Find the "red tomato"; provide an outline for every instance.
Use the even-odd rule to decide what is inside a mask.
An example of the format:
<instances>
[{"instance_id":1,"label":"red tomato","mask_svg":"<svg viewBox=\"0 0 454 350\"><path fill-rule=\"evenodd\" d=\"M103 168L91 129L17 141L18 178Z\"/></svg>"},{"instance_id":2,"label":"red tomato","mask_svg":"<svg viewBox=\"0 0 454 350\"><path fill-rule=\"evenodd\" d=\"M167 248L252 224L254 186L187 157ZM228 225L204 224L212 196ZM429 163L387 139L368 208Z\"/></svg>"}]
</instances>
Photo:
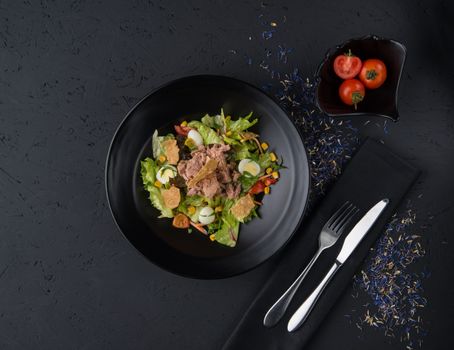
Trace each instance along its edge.
<instances>
[{"instance_id":1,"label":"red tomato","mask_svg":"<svg viewBox=\"0 0 454 350\"><path fill-rule=\"evenodd\" d=\"M273 177L269 177L264 179L263 178L263 182L265 186L269 186L277 182L277 179L271 178Z\"/></svg>"},{"instance_id":2,"label":"red tomato","mask_svg":"<svg viewBox=\"0 0 454 350\"><path fill-rule=\"evenodd\" d=\"M379 87L383 84L386 79L387 75L387 70L385 65L382 60L376 59L367 59L364 63L359 76L360 79L367 89L375 89Z\"/></svg>"},{"instance_id":3,"label":"red tomato","mask_svg":"<svg viewBox=\"0 0 454 350\"><path fill-rule=\"evenodd\" d=\"M191 129L190 127L178 125L174 125L175 131L176 129L177 134L184 136L187 136L189 132Z\"/></svg>"},{"instance_id":4,"label":"red tomato","mask_svg":"<svg viewBox=\"0 0 454 350\"><path fill-rule=\"evenodd\" d=\"M356 111L357 104L361 102L364 98L365 94L365 88L363 84L359 80L355 79L351 79L343 81L339 88L339 95L341 99L345 104L350 105L354 105Z\"/></svg>"},{"instance_id":5,"label":"red tomato","mask_svg":"<svg viewBox=\"0 0 454 350\"><path fill-rule=\"evenodd\" d=\"M259 180L253 185L249 191L249 194L258 194L264 191L265 185L262 181Z\"/></svg>"},{"instance_id":6,"label":"red tomato","mask_svg":"<svg viewBox=\"0 0 454 350\"><path fill-rule=\"evenodd\" d=\"M337 56L334 61L334 71L340 78L345 79L351 79L355 77L360 71L362 66L362 63L360 58L353 55L349 49L349 52L345 54Z\"/></svg>"}]
</instances>

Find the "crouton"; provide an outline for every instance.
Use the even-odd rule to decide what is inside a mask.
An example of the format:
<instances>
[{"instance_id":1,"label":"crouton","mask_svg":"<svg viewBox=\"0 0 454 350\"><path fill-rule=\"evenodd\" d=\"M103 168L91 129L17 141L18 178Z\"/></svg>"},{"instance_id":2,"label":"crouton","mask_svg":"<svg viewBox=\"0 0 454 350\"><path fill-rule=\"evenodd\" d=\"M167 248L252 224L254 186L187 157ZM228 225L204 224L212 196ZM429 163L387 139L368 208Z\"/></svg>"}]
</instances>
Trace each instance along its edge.
<instances>
[{"instance_id":1,"label":"crouton","mask_svg":"<svg viewBox=\"0 0 454 350\"><path fill-rule=\"evenodd\" d=\"M242 221L248 216L250 215L251 211L255 206L255 205L254 201L251 195L247 194L239 199L231 208L230 210L231 212L237 220Z\"/></svg>"},{"instance_id":2,"label":"crouton","mask_svg":"<svg viewBox=\"0 0 454 350\"><path fill-rule=\"evenodd\" d=\"M167 208L172 209L176 208L179 204L181 199L180 191L178 187L173 186L169 189L162 189L161 192L163 198L164 204Z\"/></svg>"},{"instance_id":3,"label":"crouton","mask_svg":"<svg viewBox=\"0 0 454 350\"><path fill-rule=\"evenodd\" d=\"M164 149L165 155L167 159L169 164L171 164L175 165L178 163L179 159L179 149L177 145L177 141L174 139L169 139L162 142L162 146Z\"/></svg>"}]
</instances>

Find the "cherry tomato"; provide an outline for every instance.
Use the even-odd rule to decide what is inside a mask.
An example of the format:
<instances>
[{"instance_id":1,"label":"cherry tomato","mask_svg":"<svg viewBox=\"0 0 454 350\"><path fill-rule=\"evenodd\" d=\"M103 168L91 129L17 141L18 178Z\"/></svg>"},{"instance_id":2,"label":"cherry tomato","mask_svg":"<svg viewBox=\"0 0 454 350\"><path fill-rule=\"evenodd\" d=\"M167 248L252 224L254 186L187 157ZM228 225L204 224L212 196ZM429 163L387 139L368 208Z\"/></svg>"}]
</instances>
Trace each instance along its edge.
<instances>
[{"instance_id":1,"label":"cherry tomato","mask_svg":"<svg viewBox=\"0 0 454 350\"><path fill-rule=\"evenodd\" d=\"M178 134L183 136L187 136L191 128L187 126L178 125L174 125L175 130L177 133Z\"/></svg>"},{"instance_id":2,"label":"cherry tomato","mask_svg":"<svg viewBox=\"0 0 454 350\"><path fill-rule=\"evenodd\" d=\"M361 102L364 98L365 94L365 88L363 84L359 80L355 79L348 79L341 84L339 88L339 95L341 99L345 104L350 105L354 105L357 110L357 104Z\"/></svg>"},{"instance_id":3,"label":"cherry tomato","mask_svg":"<svg viewBox=\"0 0 454 350\"><path fill-rule=\"evenodd\" d=\"M258 194L264 191L265 187L266 187L264 183L263 182L259 180L253 185L249 191L249 194Z\"/></svg>"},{"instance_id":4,"label":"cherry tomato","mask_svg":"<svg viewBox=\"0 0 454 350\"><path fill-rule=\"evenodd\" d=\"M367 59L364 63L359 76L360 79L367 89L374 89L379 88L383 84L386 79L387 75L387 70L385 65L382 60L376 59Z\"/></svg>"},{"instance_id":5,"label":"cherry tomato","mask_svg":"<svg viewBox=\"0 0 454 350\"><path fill-rule=\"evenodd\" d=\"M189 218L185 215L181 213L180 213L176 215L173 220L172 225L177 228L187 228L190 226L190 222Z\"/></svg>"},{"instance_id":6,"label":"cherry tomato","mask_svg":"<svg viewBox=\"0 0 454 350\"><path fill-rule=\"evenodd\" d=\"M361 59L358 57L353 55L349 49L349 52L345 54L337 56L334 61L334 71L340 78L345 79L351 79L355 77L360 72L362 65Z\"/></svg>"}]
</instances>

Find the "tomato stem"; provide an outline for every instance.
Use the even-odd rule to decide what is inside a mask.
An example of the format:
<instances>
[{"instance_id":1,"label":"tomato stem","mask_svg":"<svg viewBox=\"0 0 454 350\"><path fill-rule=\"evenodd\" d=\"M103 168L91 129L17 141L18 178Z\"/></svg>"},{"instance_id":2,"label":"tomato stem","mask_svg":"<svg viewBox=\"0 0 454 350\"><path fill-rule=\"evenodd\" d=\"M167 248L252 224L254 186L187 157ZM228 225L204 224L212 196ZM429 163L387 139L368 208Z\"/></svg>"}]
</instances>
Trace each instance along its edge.
<instances>
[{"instance_id":1,"label":"tomato stem","mask_svg":"<svg viewBox=\"0 0 454 350\"><path fill-rule=\"evenodd\" d=\"M375 80L376 76L377 78L378 72L377 74L376 70L372 69L373 70L367 70L366 73L366 79L369 80Z\"/></svg>"},{"instance_id":2,"label":"tomato stem","mask_svg":"<svg viewBox=\"0 0 454 350\"><path fill-rule=\"evenodd\" d=\"M354 105L355 110L357 110L357 104L361 102L364 98L364 96L358 91L354 91L352 94L352 101Z\"/></svg>"}]
</instances>

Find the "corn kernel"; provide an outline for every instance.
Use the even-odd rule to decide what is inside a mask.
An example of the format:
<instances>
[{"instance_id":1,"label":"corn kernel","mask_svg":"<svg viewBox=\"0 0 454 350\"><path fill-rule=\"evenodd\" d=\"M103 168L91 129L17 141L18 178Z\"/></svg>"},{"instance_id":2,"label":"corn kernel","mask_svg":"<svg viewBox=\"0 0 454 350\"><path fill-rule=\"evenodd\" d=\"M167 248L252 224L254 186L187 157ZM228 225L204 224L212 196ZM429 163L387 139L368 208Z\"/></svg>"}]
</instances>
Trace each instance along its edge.
<instances>
[{"instance_id":1,"label":"corn kernel","mask_svg":"<svg viewBox=\"0 0 454 350\"><path fill-rule=\"evenodd\" d=\"M187 138L184 143L184 145L188 147L189 148L194 148L196 145L193 139L191 138Z\"/></svg>"},{"instance_id":2,"label":"corn kernel","mask_svg":"<svg viewBox=\"0 0 454 350\"><path fill-rule=\"evenodd\" d=\"M158 160L160 163L164 163L166 161L166 157L164 155L160 155L158 158Z\"/></svg>"},{"instance_id":3,"label":"corn kernel","mask_svg":"<svg viewBox=\"0 0 454 350\"><path fill-rule=\"evenodd\" d=\"M180 125L184 127L186 127L188 123L186 122L188 121L183 121Z\"/></svg>"},{"instance_id":4,"label":"corn kernel","mask_svg":"<svg viewBox=\"0 0 454 350\"><path fill-rule=\"evenodd\" d=\"M218 212L222 212L223 208L223 206L219 205L221 206L217 206L215 209L215 212L218 213Z\"/></svg>"},{"instance_id":5,"label":"corn kernel","mask_svg":"<svg viewBox=\"0 0 454 350\"><path fill-rule=\"evenodd\" d=\"M189 206L187 210L188 210L188 214L191 215L195 214L196 210L197 209L193 206Z\"/></svg>"},{"instance_id":6,"label":"corn kernel","mask_svg":"<svg viewBox=\"0 0 454 350\"><path fill-rule=\"evenodd\" d=\"M273 171L273 169L269 167L266 169L266 174L268 174L268 175L272 173Z\"/></svg>"},{"instance_id":7,"label":"corn kernel","mask_svg":"<svg viewBox=\"0 0 454 350\"><path fill-rule=\"evenodd\" d=\"M277 171L273 171L275 172L272 172L272 176L274 179L278 179L279 177L279 173Z\"/></svg>"},{"instance_id":8,"label":"corn kernel","mask_svg":"<svg viewBox=\"0 0 454 350\"><path fill-rule=\"evenodd\" d=\"M269 188L268 186L264 188L264 192L265 194L269 194L270 192L270 186Z\"/></svg>"},{"instance_id":9,"label":"corn kernel","mask_svg":"<svg viewBox=\"0 0 454 350\"><path fill-rule=\"evenodd\" d=\"M159 188L163 185L162 184L160 181L156 180L154 183L155 186Z\"/></svg>"},{"instance_id":10,"label":"corn kernel","mask_svg":"<svg viewBox=\"0 0 454 350\"><path fill-rule=\"evenodd\" d=\"M209 237L211 241L215 241L216 237L215 239L215 234L211 234Z\"/></svg>"},{"instance_id":11,"label":"corn kernel","mask_svg":"<svg viewBox=\"0 0 454 350\"><path fill-rule=\"evenodd\" d=\"M271 152L270 155L270 159L273 163L274 162L278 159L277 158L274 152Z\"/></svg>"},{"instance_id":12,"label":"corn kernel","mask_svg":"<svg viewBox=\"0 0 454 350\"><path fill-rule=\"evenodd\" d=\"M265 151L269 148L269 146L266 142L262 142L261 144L261 148Z\"/></svg>"},{"instance_id":13,"label":"corn kernel","mask_svg":"<svg viewBox=\"0 0 454 350\"><path fill-rule=\"evenodd\" d=\"M232 132L231 131L227 131L226 134L226 136L231 136L232 134Z\"/></svg>"}]
</instances>

